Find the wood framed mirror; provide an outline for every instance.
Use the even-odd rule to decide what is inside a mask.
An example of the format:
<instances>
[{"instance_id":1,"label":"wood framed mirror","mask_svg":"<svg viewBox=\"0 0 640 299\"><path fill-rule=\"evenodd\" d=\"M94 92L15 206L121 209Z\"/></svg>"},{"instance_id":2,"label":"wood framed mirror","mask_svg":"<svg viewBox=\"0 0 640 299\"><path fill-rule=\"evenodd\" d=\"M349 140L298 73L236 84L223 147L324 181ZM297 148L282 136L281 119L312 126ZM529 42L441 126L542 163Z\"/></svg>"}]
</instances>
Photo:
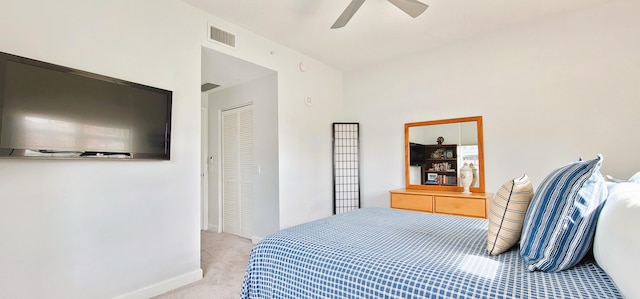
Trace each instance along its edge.
<instances>
[{"instance_id":1,"label":"wood framed mirror","mask_svg":"<svg viewBox=\"0 0 640 299\"><path fill-rule=\"evenodd\" d=\"M462 191L463 187L460 182L459 175L460 168L466 163L474 170L474 179L470 188L470 192L481 193L485 192L484 158L482 116L467 117L410 123L405 123L405 175L406 189L415 189L449 191Z\"/></svg>"}]
</instances>

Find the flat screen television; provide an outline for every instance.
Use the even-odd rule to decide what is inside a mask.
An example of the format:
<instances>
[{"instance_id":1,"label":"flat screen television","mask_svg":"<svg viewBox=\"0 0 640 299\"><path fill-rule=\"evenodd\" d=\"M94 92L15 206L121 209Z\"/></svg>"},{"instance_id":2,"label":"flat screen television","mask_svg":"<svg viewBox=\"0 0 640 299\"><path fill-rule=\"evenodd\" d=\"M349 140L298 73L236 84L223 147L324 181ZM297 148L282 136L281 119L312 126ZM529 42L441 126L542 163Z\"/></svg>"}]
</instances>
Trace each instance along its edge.
<instances>
[{"instance_id":1,"label":"flat screen television","mask_svg":"<svg viewBox=\"0 0 640 299\"><path fill-rule=\"evenodd\" d=\"M0 158L74 158L147 159L170 160L172 91L144 85L9 54L0 52Z\"/></svg>"}]
</instances>

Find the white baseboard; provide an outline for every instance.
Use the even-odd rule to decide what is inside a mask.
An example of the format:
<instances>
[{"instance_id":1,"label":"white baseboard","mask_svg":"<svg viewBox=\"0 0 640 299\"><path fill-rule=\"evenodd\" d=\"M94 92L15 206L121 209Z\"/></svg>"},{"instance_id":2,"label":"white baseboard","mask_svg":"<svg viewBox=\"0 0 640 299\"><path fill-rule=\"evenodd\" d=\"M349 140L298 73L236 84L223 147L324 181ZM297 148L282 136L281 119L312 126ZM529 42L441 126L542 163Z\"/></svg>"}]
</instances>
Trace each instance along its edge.
<instances>
[{"instance_id":1,"label":"white baseboard","mask_svg":"<svg viewBox=\"0 0 640 299\"><path fill-rule=\"evenodd\" d=\"M218 231L219 226L210 224L208 226L208 231L213 232L221 233L221 231ZM252 243L255 244L262 240L263 239L262 237L252 236L251 239Z\"/></svg>"},{"instance_id":2,"label":"white baseboard","mask_svg":"<svg viewBox=\"0 0 640 299\"><path fill-rule=\"evenodd\" d=\"M116 299L144 299L153 297L183 286L202 279L203 277L203 273L202 269L198 269L198 270L178 276L138 290L113 298Z\"/></svg>"}]
</instances>

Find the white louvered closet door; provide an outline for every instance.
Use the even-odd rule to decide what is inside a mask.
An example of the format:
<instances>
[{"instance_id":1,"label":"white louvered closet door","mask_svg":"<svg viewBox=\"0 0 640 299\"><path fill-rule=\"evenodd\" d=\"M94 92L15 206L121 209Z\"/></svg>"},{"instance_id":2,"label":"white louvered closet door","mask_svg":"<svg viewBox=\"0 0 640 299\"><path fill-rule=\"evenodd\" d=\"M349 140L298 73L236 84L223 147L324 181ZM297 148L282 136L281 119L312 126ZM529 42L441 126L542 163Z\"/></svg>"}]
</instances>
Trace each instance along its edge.
<instances>
[{"instance_id":1,"label":"white louvered closet door","mask_svg":"<svg viewBox=\"0 0 640 299\"><path fill-rule=\"evenodd\" d=\"M223 231L232 234L251 239L252 231L252 210L254 165L253 144L253 109L250 105L227 111L223 111L222 116L223 135L222 139L223 155L222 159L223 179Z\"/></svg>"}]
</instances>

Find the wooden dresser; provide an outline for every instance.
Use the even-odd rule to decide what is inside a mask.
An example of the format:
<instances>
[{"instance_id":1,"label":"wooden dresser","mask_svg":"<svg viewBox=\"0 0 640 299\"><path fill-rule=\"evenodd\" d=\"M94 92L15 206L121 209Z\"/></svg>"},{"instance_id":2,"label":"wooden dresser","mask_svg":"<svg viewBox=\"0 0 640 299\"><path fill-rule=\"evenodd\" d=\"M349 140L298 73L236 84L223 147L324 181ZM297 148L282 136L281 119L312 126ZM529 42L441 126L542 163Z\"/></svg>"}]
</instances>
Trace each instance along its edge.
<instances>
[{"instance_id":1,"label":"wooden dresser","mask_svg":"<svg viewBox=\"0 0 640 299\"><path fill-rule=\"evenodd\" d=\"M493 195L490 193L482 193L462 194L461 192L449 191L438 191L410 189L398 189L390 191L390 204L391 208L419 211L426 212L457 215L480 218L487 218L488 207Z\"/></svg>"}]
</instances>

